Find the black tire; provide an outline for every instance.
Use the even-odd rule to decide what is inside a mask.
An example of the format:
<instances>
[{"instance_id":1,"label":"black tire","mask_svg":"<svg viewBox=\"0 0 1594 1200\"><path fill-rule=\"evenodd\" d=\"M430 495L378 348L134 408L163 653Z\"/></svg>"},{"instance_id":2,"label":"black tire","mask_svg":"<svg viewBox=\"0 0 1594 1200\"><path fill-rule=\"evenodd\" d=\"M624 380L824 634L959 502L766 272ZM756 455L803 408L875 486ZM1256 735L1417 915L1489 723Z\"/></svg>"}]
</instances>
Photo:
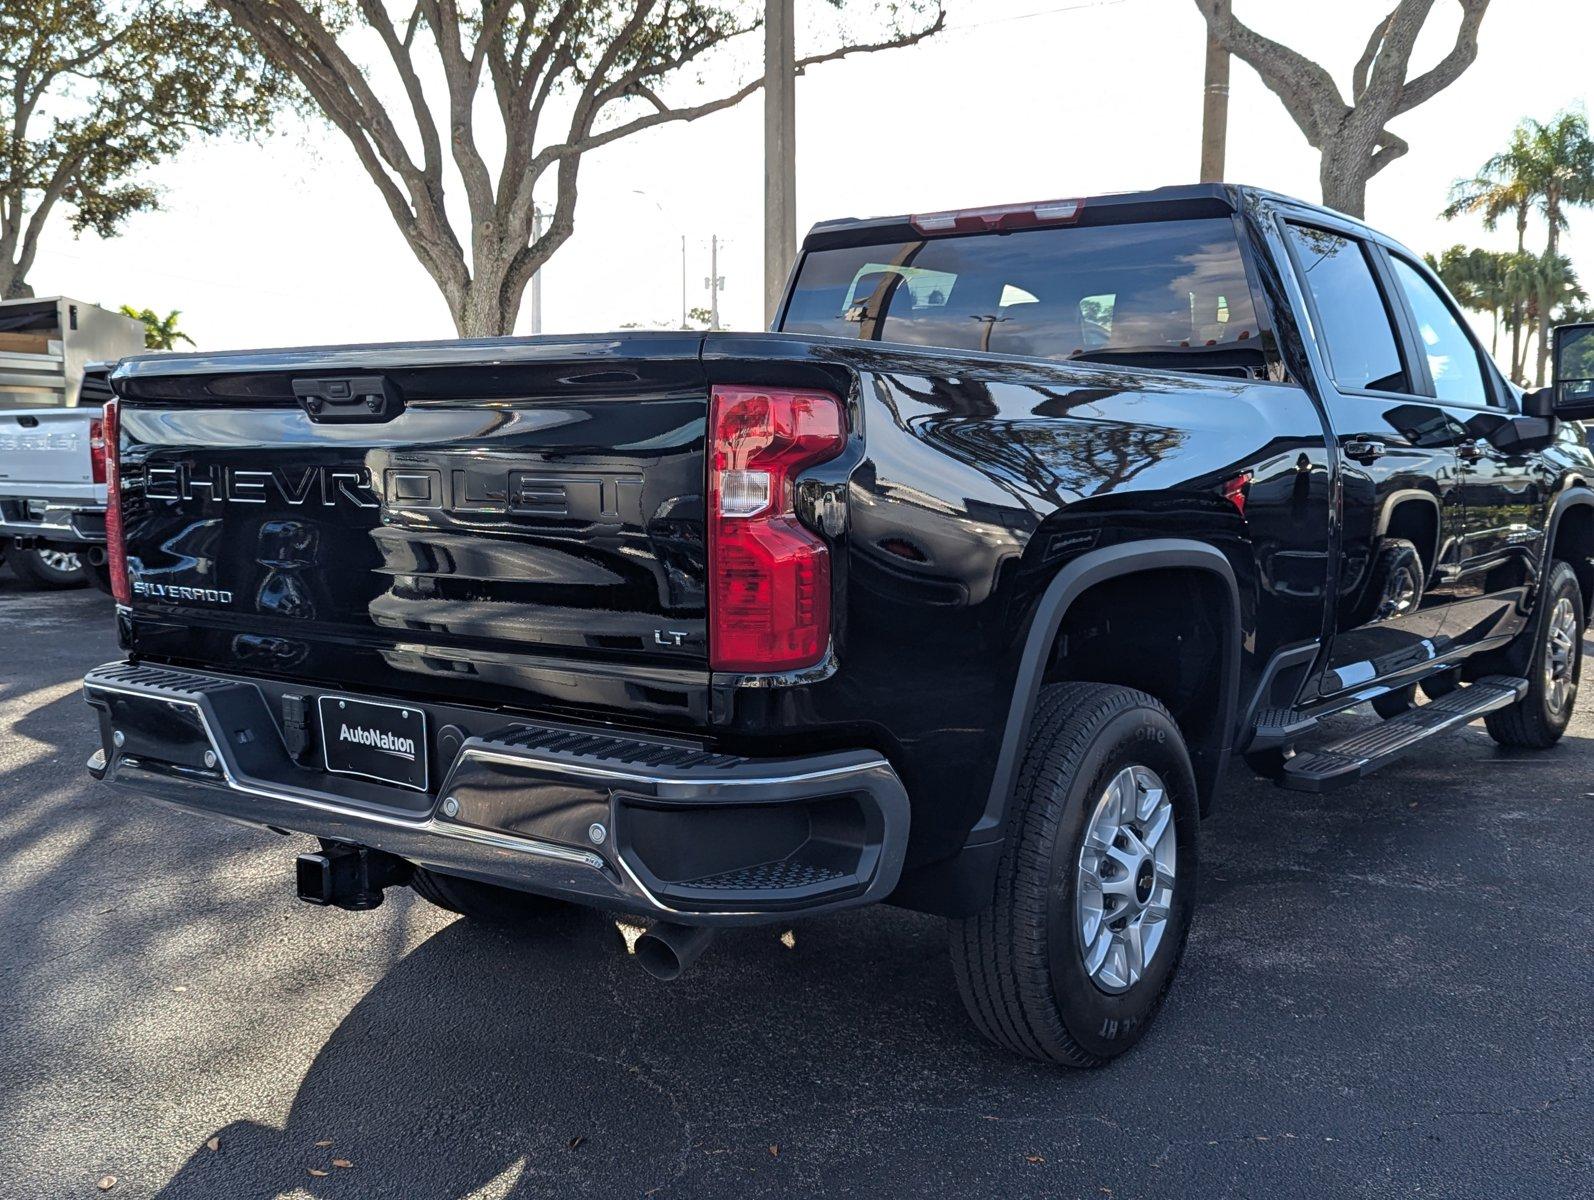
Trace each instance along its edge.
<instances>
[{"instance_id":1,"label":"black tire","mask_svg":"<svg viewBox=\"0 0 1594 1200\"><path fill-rule=\"evenodd\" d=\"M1371 705L1376 713L1386 720L1402 715L1414 706L1416 690L1416 684L1378 695L1371 701Z\"/></svg>"},{"instance_id":2,"label":"black tire","mask_svg":"<svg viewBox=\"0 0 1594 1200\"><path fill-rule=\"evenodd\" d=\"M84 567L85 574L90 584L105 595L114 595L113 590L109 565L105 563L95 564L85 562Z\"/></svg>"},{"instance_id":3,"label":"black tire","mask_svg":"<svg viewBox=\"0 0 1594 1200\"><path fill-rule=\"evenodd\" d=\"M416 867L409 884L418 895L437 906L483 924L499 926L521 925L570 907L567 903L542 896L439 873Z\"/></svg>"},{"instance_id":4,"label":"black tire","mask_svg":"<svg viewBox=\"0 0 1594 1200\"><path fill-rule=\"evenodd\" d=\"M1418 686L1429 700L1437 700L1454 692L1461 684L1459 668L1453 668L1422 680Z\"/></svg>"},{"instance_id":5,"label":"black tire","mask_svg":"<svg viewBox=\"0 0 1594 1200\"><path fill-rule=\"evenodd\" d=\"M82 587L89 581L79 558L79 566L66 569L49 561L63 554L77 556L77 550L71 546L54 545L46 547L14 550L10 558L12 569L18 578L39 588L55 590Z\"/></svg>"},{"instance_id":6,"label":"black tire","mask_svg":"<svg viewBox=\"0 0 1594 1200\"><path fill-rule=\"evenodd\" d=\"M1530 627L1520 636L1523 640L1512 648L1518 661L1525 660L1520 672L1530 681L1525 697L1513 705L1486 715L1486 728L1495 741L1503 746L1545 749L1555 744L1565 732L1573 713L1581 670L1583 632L1586 620L1581 589L1571 565L1558 560L1551 565ZM1551 660L1552 645L1565 630L1564 622L1557 619L1563 605L1571 606L1569 660L1565 667L1571 678L1558 706L1546 665Z\"/></svg>"},{"instance_id":7,"label":"black tire","mask_svg":"<svg viewBox=\"0 0 1594 1200\"><path fill-rule=\"evenodd\" d=\"M1198 797L1181 732L1165 708L1150 695L1124 687L1089 683L1065 683L1042 690L1013 796L1012 812L992 905L974 917L951 923L951 959L965 1007L981 1033L999 1046L1040 1061L1075 1067L1096 1067L1134 1046L1159 1010L1183 952L1193 910L1198 871ZM1160 776L1171 805L1177 868L1165 927L1139 979L1115 994L1098 985L1085 967L1076 903L1087 826L1108 784L1130 765L1148 768Z\"/></svg>"}]
</instances>

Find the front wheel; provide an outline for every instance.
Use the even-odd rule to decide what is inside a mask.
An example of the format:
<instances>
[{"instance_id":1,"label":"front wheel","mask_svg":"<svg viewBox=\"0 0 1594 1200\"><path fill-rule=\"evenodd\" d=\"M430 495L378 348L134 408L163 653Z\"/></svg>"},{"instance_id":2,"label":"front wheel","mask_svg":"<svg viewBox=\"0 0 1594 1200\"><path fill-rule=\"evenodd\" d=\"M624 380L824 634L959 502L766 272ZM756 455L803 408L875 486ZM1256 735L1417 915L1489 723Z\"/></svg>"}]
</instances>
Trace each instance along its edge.
<instances>
[{"instance_id":1,"label":"front wheel","mask_svg":"<svg viewBox=\"0 0 1594 1200\"><path fill-rule=\"evenodd\" d=\"M1499 744L1512 747L1549 748L1561 738L1570 723L1580 677L1585 614L1581 589L1572 567L1563 561L1555 561L1547 575L1533 623L1524 637L1528 640L1521 649L1530 656L1524 673L1530 683L1525 696L1514 704L1485 716L1488 732Z\"/></svg>"},{"instance_id":2,"label":"front wheel","mask_svg":"<svg viewBox=\"0 0 1594 1200\"><path fill-rule=\"evenodd\" d=\"M1099 1066L1137 1043L1159 1009L1183 952L1193 911L1198 864L1198 805L1194 777L1180 731L1167 710L1146 693L1119 686L1070 682L1042 690L1017 784L993 902L984 912L951 925L951 956L960 992L973 1022L990 1041L1029 1058L1076 1067Z\"/></svg>"}]
</instances>

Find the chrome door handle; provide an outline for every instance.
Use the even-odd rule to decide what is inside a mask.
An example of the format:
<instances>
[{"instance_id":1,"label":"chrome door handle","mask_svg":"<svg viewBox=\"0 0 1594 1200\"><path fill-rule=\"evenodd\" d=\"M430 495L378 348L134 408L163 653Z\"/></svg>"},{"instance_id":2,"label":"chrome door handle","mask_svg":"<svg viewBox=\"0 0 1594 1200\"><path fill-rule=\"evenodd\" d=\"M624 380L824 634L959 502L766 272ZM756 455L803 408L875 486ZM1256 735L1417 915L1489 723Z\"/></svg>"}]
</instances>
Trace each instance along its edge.
<instances>
[{"instance_id":1,"label":"chrome door handle","mask_svg":"<svg viewBox=\"0 0 1594 1200\"><path fill-rule=\"evenodd\" d=\"M1457 451L1459 457L1463 460L1469 462L1475 462L1484 457L1485 449L1479 441L1471 441L1460 444Z\"/></svg>"},{"instance_id":2,"label":"chrome door handle","mask_svg":"<svg viewBox=\"0 0 1594 1200\"><path fill-rule=\"evenodd\" d=\"M1385 442L1367 439L1349 439L1343 445L1343 452L1346 457L1366 463L1374 460L1384 455L1387 448Z\"/></svg>"}]
</instances>

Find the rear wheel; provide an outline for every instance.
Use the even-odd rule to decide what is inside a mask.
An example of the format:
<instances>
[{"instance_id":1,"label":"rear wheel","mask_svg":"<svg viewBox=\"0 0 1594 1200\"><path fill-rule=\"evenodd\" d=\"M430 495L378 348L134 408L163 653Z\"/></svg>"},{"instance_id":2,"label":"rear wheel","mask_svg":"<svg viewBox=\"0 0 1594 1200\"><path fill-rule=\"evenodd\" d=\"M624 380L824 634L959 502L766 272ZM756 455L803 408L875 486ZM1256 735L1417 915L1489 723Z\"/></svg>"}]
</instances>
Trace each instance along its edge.
<instances>
[{"instance_id":1,"label":"rear wheel","mask_svg":"<svg viewBox=\"0 0 1594 1200\"><path fill-rule=\"evenodd\" d=\"M13 551L10 560L13 570L19 578L41 588L59 589L83 586L88 581L79 554L68 547L58 544L48 544L38 547Z\"/></svg>"},{"instance_id":2,"label":"rear wheel","mask_svg":"<svg viewBox=\"0 0 1594 1200\"><path fill-rule=\"evenodd\" d=\"M509 926L518 925L569 908L565 902L416 867L409 884L418 895L435 905L483 924Z\"/></svg>"},{"instance_id":3,"label":"rear wheel","mask_svg":"<svg viewBox=\"0 0 1594 1200\"><path fill-rule=\"evenodd\" d=\"M1499 744L1515 747L1548 748L1562 737L1572 717L1581 670L1582 644L1585 619L1581 589L1573 569L1566 562L1555 561L1548 574L1534 622L1523 636L1527 640L1517 650L1528 659L1524 672L1530 684L1521 701L1486 716L1486 728Z\"/></svg>"},{"instance_id":4,"label":"rear wheel","mask_svg":"<svg viewBox=\"0 0 1594 1200\"><path fill-rule=\"evenodd\" d=\"M1165 707L1145 693L1118 686L1069 682L1043 690L1018 780L993 903L978 915L951 925L951 957L960 992L975 1026L995 1044L1035 1059L1075 1067L1098 1066L1135 1045L1159 1009L1184 949L1193 909L1198 864L1196 787L1180 731Z\"/></svg>"}]
</instances>

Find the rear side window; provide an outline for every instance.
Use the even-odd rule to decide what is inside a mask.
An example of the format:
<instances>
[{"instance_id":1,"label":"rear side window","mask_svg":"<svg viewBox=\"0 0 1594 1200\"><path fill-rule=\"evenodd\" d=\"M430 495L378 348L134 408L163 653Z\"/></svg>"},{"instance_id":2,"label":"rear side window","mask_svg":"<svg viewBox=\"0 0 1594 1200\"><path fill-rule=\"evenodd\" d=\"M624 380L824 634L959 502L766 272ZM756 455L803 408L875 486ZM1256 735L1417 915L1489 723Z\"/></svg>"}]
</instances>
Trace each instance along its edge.
<instances>
[{"instance_id":1,"label":"rear side window","mask_svg":"<svg viewBox=\"0 0 1594 1200\"><path fill-rule=\"evenodd\" d=\"M979 234L807 252L781 328L785 331L1070 360L1266 376L1275 361L1258 319L1232 221L1211 218Z\"/></svg>"},{"instance_id":2,"label":"rear side window","mask_svg":"<svg viewBox=\"0 0 1594 1200\"><path fill-rule=\"evenodd\" d=\"M1479 350L1444 299L1413 265L1398 257L1392 259L1397 279L1411 306L1418 334L1422 342L1438 400L1472 406L1484 406L1490 403L1489 391L1484 379Z\"/></svg>"},{"instance_id":3,"label":"rear side window","mask_svg":"<svg viewBox=\"0 0 1594 1200\"><path fill-rule=\"evenodd\" d=\"M1291 224L1287 228L1306 287L1317 309L1318 336L1325 348L1334 380L1341 388L1410 392L1390 318L1361 243L1321 229Z\"/></svg>"}]
</instances>

